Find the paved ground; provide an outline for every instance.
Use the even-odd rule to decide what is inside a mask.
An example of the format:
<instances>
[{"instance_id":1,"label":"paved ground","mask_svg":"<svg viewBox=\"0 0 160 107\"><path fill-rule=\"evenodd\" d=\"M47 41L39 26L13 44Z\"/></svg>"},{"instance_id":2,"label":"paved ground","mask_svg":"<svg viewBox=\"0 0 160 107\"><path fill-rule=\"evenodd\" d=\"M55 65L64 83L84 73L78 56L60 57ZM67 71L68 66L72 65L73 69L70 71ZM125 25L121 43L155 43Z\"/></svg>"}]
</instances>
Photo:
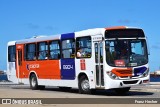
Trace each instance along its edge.
<instances>
[{"instance_id":1,"label":"paved ground","mask_svg":"<svg viewBox=\"0 0 160 107\"><path fill-rule=\"evenodd\" d=\"M28 85L17 85L10 83L0 83L0 98L160 98L160 83L158 82L154 83L150 83L150 85L140 86L135 86L131 88L130 92L125 95L121 96L120 95L118 96L114 91L110 90L105 90L107 91L102 90L96 91L97 92L93 95L89 95L79 94L77 89L72 89L71 91L65 92L58 89L60 88L52 87L48 87L44 90L31 90ZM88 104L84 105L80 104L81 105L66 104L68 105L62 104L57 104L49 105L44 104L40 105L23 105L24 107L29 106L36 106L34 107L43 106L47 106L66 107L75 106L79 107L81 106L86 107L90 106L97 107L105 107L107 106L102 104L86 105ZM139 104L135 107L150 107L151 105L149 104ZM122 105L118 104L119 107L123 106L124 107L132 107L132 105L124 104ZM21 105L4 105L8 107L10 106L14 107L23 106ZM157 107L159 106L157 103L151 106L157 106ZM112 106L114 107L118 105L113 105L113 104L109 106ZM135 105L134 103L134 107L136 106ZM0 106L1 107L1 104Z\"/></svg>"}]
</instances>

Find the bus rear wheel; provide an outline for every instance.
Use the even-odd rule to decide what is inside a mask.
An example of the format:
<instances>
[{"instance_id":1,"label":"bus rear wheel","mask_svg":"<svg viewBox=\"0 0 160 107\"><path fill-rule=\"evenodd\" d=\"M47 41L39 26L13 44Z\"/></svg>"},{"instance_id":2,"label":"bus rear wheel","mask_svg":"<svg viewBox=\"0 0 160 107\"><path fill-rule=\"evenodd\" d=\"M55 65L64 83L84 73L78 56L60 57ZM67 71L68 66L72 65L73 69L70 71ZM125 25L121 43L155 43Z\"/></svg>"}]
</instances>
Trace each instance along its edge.
<instances>
[{"instance_id":1,"label":"bus rear wheel","mask_svg":"<svg viewBox=\"0 0 160 107\"><path fill-rule=\"evenodd\" d=\"M30 78L30 88L33 90L41 89L40 90L46 89L44 88L46 87L42 85L38 85L38 83L37 78L35 74L32 74Z\"/></svg>"},{"instance_id":2,"label":"bus rear wheel","mask_svg":"<svg viewBox=\"0 0 160 107\"><path fill-rule=\"evenodd\" d=\"M38 89L38 85L37 78L35 74L32 74L30 78L30 88L33 90L37 90Z\"/></svg>"},{"instance_id":3,"label":"bus rear wheel","mask_svg":"<svg viewBox=\"0 0 160 107\"><path fill-rule=\"evenodd\" d=\"M91 94L90 85L89 86L89 81L86 76L81 76L83 77L80 77L78 85L79 87L79 93L84 94Z\"/></svg>"}]
</instances>

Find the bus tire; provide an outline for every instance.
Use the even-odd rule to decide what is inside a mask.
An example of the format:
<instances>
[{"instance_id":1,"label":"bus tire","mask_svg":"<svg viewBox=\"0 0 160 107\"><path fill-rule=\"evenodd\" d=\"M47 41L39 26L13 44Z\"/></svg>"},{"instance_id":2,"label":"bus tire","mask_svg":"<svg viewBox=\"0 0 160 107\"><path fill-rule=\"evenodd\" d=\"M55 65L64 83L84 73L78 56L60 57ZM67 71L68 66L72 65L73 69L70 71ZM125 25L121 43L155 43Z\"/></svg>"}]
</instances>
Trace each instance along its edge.
<instances>
[{"instance_id":1,"label":"bus tire","mask_svg":"<svg viewBox=\"0 0 160 107\"><path fill-rule=\"evenodd\" d=\"M91 94L90 85L89 86L89 81L86 76L81 76L83 77L80 77L78 85L79 89L79 93L82 94Z\"/></svg>"},{"instance_id":2,"label":"bus tire","mask_svg":"<svg viewBox=\"0 0 160 107\"><path fill-rule=\"evenodd\" d=\"M120 95L123 95L126 94L128 91L129 93L130 87L126 87L124 88L119 88L115 89L115 92Z\"/></svg>"},{"instance_id":3,"label":"bus tire","mask_svg":"<svg viewBox=\"0 0 160 107\"><path fill-rule=\"evenodd\" d=\"M40 87L38 87L38 83L37 78L35 74L32 74L30 78L30 87L32 90L36 90Z\"/></svg>"}]
</instances>

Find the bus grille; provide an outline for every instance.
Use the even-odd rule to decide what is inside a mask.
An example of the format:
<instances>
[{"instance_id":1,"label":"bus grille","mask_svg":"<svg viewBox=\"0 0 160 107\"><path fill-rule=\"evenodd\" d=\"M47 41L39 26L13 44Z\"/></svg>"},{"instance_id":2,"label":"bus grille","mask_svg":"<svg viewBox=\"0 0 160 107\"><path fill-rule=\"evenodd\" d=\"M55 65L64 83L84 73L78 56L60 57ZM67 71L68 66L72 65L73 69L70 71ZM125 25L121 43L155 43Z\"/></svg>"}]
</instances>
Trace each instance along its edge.
<instances>
[{"instance_id":1,"label":"bus grille","mask_svg":"<svg viewBox=\"0 0 160 107\"><path fill-rule=\"evenodd\" d=\"M124 84L135 84L139 81L137 80L133 80L135 81L123 81Z\"/></svg>"}]
</instances>

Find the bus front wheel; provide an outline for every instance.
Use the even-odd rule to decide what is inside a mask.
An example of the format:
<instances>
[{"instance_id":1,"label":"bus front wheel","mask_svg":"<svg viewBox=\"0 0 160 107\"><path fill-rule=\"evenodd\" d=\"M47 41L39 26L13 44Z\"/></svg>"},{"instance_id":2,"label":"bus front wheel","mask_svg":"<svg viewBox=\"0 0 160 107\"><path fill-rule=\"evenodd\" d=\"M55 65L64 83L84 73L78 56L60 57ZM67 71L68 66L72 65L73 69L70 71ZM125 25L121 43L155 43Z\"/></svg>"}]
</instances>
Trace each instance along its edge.
<instances>
[{"instance_id":1,"label":"bus front wheel","mask_svg":"<svg viewBox=\"0 0 160 107\"><path fill-rule=\"evenodd\" d=\"M79 93L84 94L90 94L91 92L90 88L89 81L86 76L81 76L83 77L80 77L78 85L79 87Z\"/></svg>"}]
</instances>

